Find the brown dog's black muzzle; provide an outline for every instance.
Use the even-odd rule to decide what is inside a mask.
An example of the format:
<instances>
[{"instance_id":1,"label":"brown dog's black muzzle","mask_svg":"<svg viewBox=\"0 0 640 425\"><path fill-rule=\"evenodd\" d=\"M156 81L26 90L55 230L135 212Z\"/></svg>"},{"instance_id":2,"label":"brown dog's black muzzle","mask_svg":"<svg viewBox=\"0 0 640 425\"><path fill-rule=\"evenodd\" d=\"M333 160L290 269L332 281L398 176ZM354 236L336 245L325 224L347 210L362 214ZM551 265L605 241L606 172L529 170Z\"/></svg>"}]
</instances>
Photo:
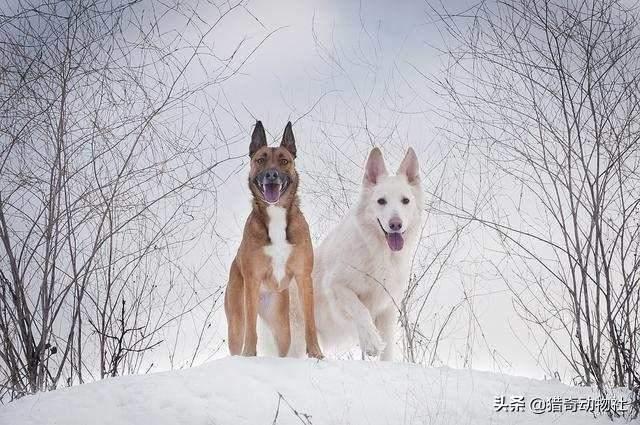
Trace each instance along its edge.
<instances>
[{"instance_id":1,"label":"brown dog's black muzzle","mask_svg":"<svg viewBox=\"0 0 640 425\"><path fill-rule=\"evenodd\" d=\"M260 172L255 178L255 184L259 189L265 201L270 204L275 204L279 201L281 194L285 192L288 186L290 180L287 174L281 172L276 168L272 168Z\"/></svg>"}]
</instances>

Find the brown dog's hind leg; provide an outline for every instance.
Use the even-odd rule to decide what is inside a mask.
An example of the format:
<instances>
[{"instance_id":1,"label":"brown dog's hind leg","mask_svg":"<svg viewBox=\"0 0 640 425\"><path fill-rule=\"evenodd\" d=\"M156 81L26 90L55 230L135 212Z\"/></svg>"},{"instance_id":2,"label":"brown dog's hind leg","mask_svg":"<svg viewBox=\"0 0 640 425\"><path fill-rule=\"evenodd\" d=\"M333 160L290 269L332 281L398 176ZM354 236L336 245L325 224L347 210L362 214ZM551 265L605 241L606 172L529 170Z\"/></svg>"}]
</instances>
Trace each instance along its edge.
<instances>
[{"instance_id":1,"label":"brown dog's hind leg","mask_svg":"<svg viewBox=\"0 0 640 425\"><path fill-rule=\"evenodd\" d=\"M228 285L225 294L225 311L227 319L228 329L228 341L229 351L231 355L238 355L242 352L244 336L244 282L238 266L234 260L231 265Z\"/></svg>"},{"instance_id":2,"label":"brown dog's hind leg","mask_svg":"<svg viewBox=\"0 0 640 425\"><path fill-rule=\"evenodd\" d=\"M298 286L298 292L303 312L304 319L306 350L309 357L320 359L324 358L318 343L315 321L313 290L312 280L310 275L300 275L296 277L296 282Z\"/></svg>"}]
</instances>

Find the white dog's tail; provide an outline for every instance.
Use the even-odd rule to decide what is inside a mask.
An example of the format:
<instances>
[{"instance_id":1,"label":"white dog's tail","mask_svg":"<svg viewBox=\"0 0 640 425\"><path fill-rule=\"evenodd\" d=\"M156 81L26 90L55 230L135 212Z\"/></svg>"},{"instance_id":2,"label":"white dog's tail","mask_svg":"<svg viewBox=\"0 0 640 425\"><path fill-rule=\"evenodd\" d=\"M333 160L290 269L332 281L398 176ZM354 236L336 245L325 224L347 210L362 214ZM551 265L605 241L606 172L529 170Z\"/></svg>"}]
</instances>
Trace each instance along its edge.
<instances>
[{"instance_id":1,"label":"white dog's tail","mask_svg":"<svg viewBox=\"0 0 640 425\"><path fill-rule=\"evenodd\" d=\"M257 351L258 355L263 356L278 356L278 352L275 340L270 329L265 320L264 321L260 316L257 322Z\"/></svg>"},{"instance_id":2,"label":"white dog's tail","mask_svg":"<svg viewBox=\"0 0 640 425\"><path fill-rule=\"evenodd\" d=\"M306 354L306 346L304 336L304 320L301 305L298 294L297 286L294 279L289 287L289 295L290 301L289 305L290 311L291 344L287 357L304 357ZM274 337L265 320L261 319L258 322L258 352L260 355L273 356L278 356L278 352Z\"/></svg>"},{"instance_id":3,"label":"white dog's tail","mask_svg":"<svg viewBox=\"0 0 640 425\"><path fill-rule=\"evenodd\" d=\"M290 285L289 291L290 297L290 316L291 338L291 345L288 353L288 357L304 357L306 354L306 346L304 334L304 320L302 308L299 297L297 281L295 285Z\"/></svg>"}]
</instances>

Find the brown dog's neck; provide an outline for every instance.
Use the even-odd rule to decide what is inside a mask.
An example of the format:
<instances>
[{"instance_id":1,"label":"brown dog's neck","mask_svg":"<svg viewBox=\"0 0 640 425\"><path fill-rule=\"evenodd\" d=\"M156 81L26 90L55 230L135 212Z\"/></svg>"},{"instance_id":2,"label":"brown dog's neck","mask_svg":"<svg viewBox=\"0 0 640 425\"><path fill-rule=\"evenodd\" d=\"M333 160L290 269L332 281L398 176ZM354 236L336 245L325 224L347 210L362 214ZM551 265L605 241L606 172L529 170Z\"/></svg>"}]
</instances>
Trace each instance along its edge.
<instances>
[{"instance_id":1,"label":"brown dog's neck","mask_svg":"<svg viewBox=\"0 0 640 425\"><path fill-rule=\"evenodd\" d=\"M258 199L254 196L253 201L253 208L254 212L258 213L261 217L267 217L267 208L271 206L281 207L287 211L287 217L293 212L299 211L299 200L296 194L285 201L281 199L278 203L274 204L269 204L262 200Z\"/></svg>"}]
</instances>

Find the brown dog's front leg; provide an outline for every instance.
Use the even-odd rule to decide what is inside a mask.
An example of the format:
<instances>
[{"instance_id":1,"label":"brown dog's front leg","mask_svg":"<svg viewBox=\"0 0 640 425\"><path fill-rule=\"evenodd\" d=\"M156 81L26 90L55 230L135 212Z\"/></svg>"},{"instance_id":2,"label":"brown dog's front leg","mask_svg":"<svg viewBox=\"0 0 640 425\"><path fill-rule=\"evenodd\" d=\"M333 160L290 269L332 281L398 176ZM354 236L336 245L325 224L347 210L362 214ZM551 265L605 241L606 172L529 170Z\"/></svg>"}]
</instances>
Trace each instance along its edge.
<instances>
[{"instance_id":1,"label":"brown dog's front leg","mask_svg":"<svg viewBox=\"0 0 640 425\"><path fill-rule=\"evenodd\" d=\"M235 259L231 266L229 280L227 288L225 292L225 310L228 327L228 341L229 351L231 355L239 355L242 351L244 336L244 286L242 276Z\"/></svg>"},{"instance_id":2,"label":"brown dog's front leg","mask_svg":"<svg viewBox=\"0 0 640 425\"><path fill-rule=\"evenodd\" d=\"M303 275L295 277L298 285L298 290L300 301L302 305L305 325L305 332L306 350L309 357L320 359L325 358L318 344L315 320L314 305L312 280L310 275Z\"/></svg>"},{"instance_id":3,"label":"brown dog's front leg","mask_svg":"<svg viewBox=\"0 0 640 425\"><path fill-rule=\"evenodd\" d=\"M254 278L250 278L245 281L244 293L245 319L244 341L242 355L245 356L256 356L257 334L257 320L260 282Z\"/></svg>"}]
</instances>

